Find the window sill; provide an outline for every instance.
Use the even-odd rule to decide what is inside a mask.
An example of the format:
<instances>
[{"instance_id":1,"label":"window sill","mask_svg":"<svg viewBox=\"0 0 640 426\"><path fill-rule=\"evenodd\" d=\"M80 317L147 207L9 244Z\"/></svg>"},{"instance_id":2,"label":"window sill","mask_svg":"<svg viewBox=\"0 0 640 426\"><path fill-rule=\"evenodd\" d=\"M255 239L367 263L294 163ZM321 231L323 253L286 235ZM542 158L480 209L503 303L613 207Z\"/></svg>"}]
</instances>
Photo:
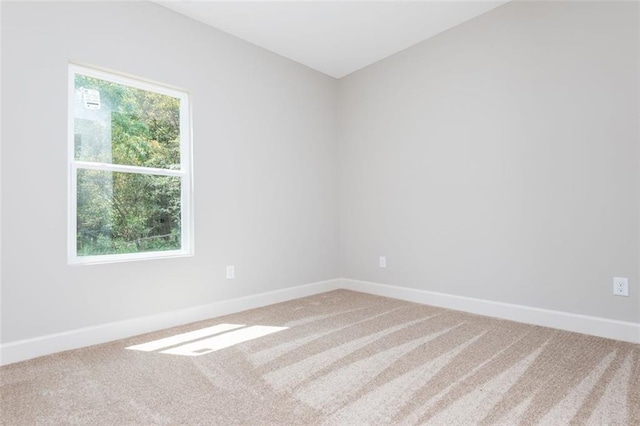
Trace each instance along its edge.
<instances>
[{"instance_id":1,"label":"window sill","mask_svg":"<svg viewBox=\"0 0 640 426\"><path fill-rule=\"evenodd\" d=\"M83 256L70 256L68 260L68 264L73 266L78 265L88 265L103 264L127 262L132 261L165 259L189 257L193 256L193 252L185 250L175 250L173 251L161 251L136 253L105 255Z\"/></svg>"}]
</instances>

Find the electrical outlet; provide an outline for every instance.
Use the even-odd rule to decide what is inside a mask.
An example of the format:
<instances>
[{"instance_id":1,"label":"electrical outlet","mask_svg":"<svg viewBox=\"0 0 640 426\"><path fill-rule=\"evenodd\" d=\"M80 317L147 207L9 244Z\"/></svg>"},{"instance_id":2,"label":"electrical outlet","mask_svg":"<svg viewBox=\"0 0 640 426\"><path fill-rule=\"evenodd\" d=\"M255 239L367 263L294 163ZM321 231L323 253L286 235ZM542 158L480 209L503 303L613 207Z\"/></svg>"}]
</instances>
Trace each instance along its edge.
<instances>
[{"instance_id":1,"label":"electrical outlet","mask_svg":"<svg viewBox=\"0 0 640 426\"><path fill-rule=\"evenodd\" d=\"M229 279L234 279L235 277L235 267L232 265L230 265L226 267L226 278Z\"/></svg>"},{"instance_id":2,"label":"electrical outlet","mask_svg":"<svg viewBox=\"0 0 640 426\"><path fill-rule=\"evenodd\" d=\"M386 257L384 256L380 256L379 259L379 267L382 268L386 268Z\"/></svg>"},{"instance_id":3,"label":"electrical outlet","mask_svg":"<svg viewBox=\"0 0 640 426\"><path fill-rule=\"evenodd\" d=\"M628 278L622 277L614 277L613 282L613 294L619 296L629 296L628 287Z\"/></svg>"}]
</instances>

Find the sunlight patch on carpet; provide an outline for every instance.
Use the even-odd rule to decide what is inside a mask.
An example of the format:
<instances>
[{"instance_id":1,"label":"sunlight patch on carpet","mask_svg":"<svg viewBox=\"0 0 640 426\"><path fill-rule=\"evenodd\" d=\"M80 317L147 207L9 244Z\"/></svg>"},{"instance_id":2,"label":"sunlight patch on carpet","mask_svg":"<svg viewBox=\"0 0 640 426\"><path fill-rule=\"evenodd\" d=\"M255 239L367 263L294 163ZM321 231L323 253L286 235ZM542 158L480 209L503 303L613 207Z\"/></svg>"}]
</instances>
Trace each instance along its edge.
<instances>
[{"instance_id":1,"label":"sunlight patch on carpet","mask_svg":"<svg viewBox=\"0 0 640 426\"><path fill-rule=\"evenodd\" d=\"M261 325L247 327L242 324L220 324L215 326L209 327L156 340L142 344L127 347L126 349L151 352L163 349L160 353L167 354L187 356L200 356L252 340L287 329L289 327L259 326Z\"/></svg>"}]
</instances>

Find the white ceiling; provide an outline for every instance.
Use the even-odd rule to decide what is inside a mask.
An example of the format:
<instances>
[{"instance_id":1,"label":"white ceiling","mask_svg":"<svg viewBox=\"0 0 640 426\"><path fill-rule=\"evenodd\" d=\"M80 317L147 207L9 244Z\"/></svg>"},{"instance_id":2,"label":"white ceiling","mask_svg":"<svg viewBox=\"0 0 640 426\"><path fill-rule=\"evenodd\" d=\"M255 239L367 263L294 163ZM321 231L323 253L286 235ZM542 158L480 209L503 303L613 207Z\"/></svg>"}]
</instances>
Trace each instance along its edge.
<instances>
[{"instance_id":1,"label":"white ceiling","mask_svg":"<svg viewBox=\"0 0 640 426\"><path fill-rule=\"evenodd\" d=\"M223 1L155 0L159 4L225 32L334 77L339 78L380 60L505 3L510 0L434 1Z\"/></svg>"}]
</instances>

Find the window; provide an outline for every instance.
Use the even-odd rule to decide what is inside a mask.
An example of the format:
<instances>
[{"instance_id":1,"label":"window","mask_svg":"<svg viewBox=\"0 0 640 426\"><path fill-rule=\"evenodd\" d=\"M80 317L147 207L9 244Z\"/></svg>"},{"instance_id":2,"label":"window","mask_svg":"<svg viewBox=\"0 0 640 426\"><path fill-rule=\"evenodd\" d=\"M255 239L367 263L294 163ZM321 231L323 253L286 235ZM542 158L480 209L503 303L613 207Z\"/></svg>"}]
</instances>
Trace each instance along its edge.
<instances>
[{"instance_id":1,"label":"window","mask_svg":"<svg viewBox=\"0 0 640 426\"><path fill-rule=\"evenodd\" d=\"M192 251L191 204L190 138L189 102L187 93L148 82L75 65L69 66L69 263L94 263L189 255Z\"/></svg>"}]
</instances>

